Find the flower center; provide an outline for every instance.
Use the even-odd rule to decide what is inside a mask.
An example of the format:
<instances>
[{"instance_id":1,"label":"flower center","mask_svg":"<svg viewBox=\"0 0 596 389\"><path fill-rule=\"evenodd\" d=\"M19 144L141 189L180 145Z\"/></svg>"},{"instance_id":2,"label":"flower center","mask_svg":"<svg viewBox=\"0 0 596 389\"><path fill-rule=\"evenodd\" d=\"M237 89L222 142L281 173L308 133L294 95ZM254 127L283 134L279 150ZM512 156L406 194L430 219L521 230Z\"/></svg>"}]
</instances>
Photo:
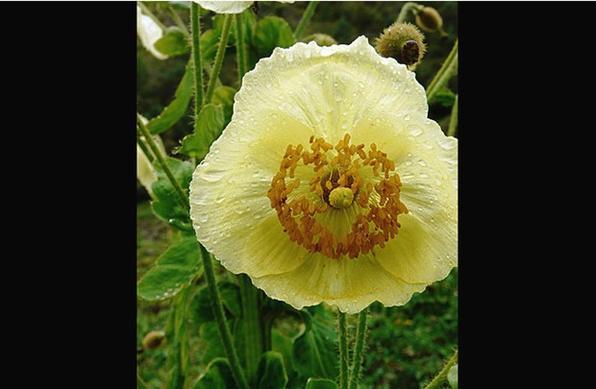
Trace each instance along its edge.
<instances>
[{"instance_id":1,"label":"flower center","mask_svg":"<svg viewBox=\"0 0 596 389\"><path fill-rule=\"evenodd\" d=\"M354 193L350 188L344 187L337 187L332 190L329 195L329 204L333 207L339 209L350 207L353 202L354 198Z\"/></svg>"},{"instance_id":2,"label":"flower center","mask_svg":"<svg viewBox=\"0 0 596 389\"><path fill-rule=\"evenodd\" d=\"M279 170L272 180L268 195L272 208L276 210L279 221L291 239L312 252L319 252L328 257L337 259L345 255L353 258L371 251L376 246L384 247L386 242L396 237L399 228L398 215L409 211L399 198L401 184L399 176L395 171L395 163L373 143L367 150L364 144L356 145L350 144L350 135L346 134L335 147L321 138L310 137L310 152L302 145L288 145Z\"/></svg>"}]
</instances>

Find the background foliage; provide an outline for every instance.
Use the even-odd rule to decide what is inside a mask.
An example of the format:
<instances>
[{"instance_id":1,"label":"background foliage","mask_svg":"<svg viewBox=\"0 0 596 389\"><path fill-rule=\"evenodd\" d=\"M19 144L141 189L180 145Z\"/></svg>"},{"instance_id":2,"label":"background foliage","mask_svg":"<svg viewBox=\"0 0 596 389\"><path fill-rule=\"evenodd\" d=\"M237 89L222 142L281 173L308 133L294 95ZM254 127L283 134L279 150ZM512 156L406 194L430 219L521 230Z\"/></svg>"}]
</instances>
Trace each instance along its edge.
<instances>
[{"instance_id":1,"label":"background foliage","mask_svg":"<svg viewBox=\"0 0 596 389\"><path fill-rule=\"evenodd\" d=\"M450 356L457 344L457 269L448 278L429 287L425 293L415 295L405 307L385 308L378 303L370 307L368 339L360 387L373 388L419 388L429 381L440 369L445 359ZM206 371L209 361L218 368L212 369L211 388L222 377L215 372L227 368L212 358L223 356L215 325L204 318L210 314L199 287L193 296L179 295L175 297L192 299L191 311L204 312L205 317L191 315L187 326L189 346L183 350L178 349L169 336L159 348L138 353L138 373L143 383L150 388L161 388L172 378L171 359L182 353L188 353L190 364L180 367L185 373L195 378ZM321 2L304 35L323 33L333 36L339 43L350 43L359 35L366 35L371 42L396 19L403 2ZM157 116L171 101L185 72L188 55L183 55L160 61L147 52L139 42L137 52L137 106L140 113L149 118ZM177 241L183 248L187 238L184 232L176 231L169 226L166 218L159 219L152 213L145 190L139 185L137 215L137 278L144 276L166 249ZM457 3L428 3L421 4L435 7L443 17L447 38L437 33L427 33L428 52L423 62L416 70L417 79L426 86L448 54L457 36ZM166 330L169 334L179 327L168 309L173 299L165 299L150 303L140 299L137 306L137 343L140 349L144 335L153 330ZM304 357L303 353L292 355L292 344L287 340L301 337L303 344L312 341L304 331L304 324L295 317L289 316L276 322L272 337L273 349L279 351L289 372L294 359ZM273 2L258 2L258 21L270 15L283 18L295 29L307 2L297 2L289 5ZM181 146L181 140L193 130L191 103L183 118L161 136L169 153ZM227 313L232 321L239 316L235 295L236 287L231 275L218 267L218 278ZM220 77L222 84L237 88L234 48L230 47L227 51ZM451 112L450 104L431 104L430 116L446 130ZM277 28L275 40L266 34L257 38L262 42L250 59L251 65L260 56L269 55L266 43L270 40L284 42L284 29ZM165 25L170 26L175 24L169 11L163 3L146 3ZM222 19L210 13L202 17L203 32L218 28ZM232 112L225 106L223 112L213 112L220 122L224 116L226 123ZM278 356L274 355L259 369L275 369L275 360ZM298 383L304 387L300 377L289 376L288 387ZM325 308L320 312L313 312L313 321L324 320ZM450 89L457 92L457 77L449 82ZM185 24L189 22L188 12L178 12ZM355 315L349 321L352 337L355 331ZM220 90L222 100L229 99L228 90ZM199 286L204 285L200 279L179 281L192 282ZM156 295L164 291L147 290L146 293ZM266 23L276 23L272 17ZM159 260L167 264L167 257Z\"/></svg>"}]
</instances>

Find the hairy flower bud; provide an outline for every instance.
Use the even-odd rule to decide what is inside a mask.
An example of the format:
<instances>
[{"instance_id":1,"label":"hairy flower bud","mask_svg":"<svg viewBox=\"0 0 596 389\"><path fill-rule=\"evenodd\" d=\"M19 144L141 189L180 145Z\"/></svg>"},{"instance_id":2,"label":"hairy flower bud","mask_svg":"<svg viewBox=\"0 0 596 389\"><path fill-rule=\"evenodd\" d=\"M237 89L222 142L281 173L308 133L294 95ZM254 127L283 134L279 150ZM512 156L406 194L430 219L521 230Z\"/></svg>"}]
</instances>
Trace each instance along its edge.
<instances>
[{"instance_id":1,"label":"hairy flower bud","mask_svg":"<svg viewBox=\"0 0 596 389\"><path fill-rule=\"evenodd\" d=\"M421 61L426 51L426 45L424 42L424 36L413 24L407 23L395 23L385 29L376 42L376 49L378 53L385 57L390 57L395 58L398 62L406 65L411 69Z\"/></svg>"},{"instance_id":2,"label":"hairy flower bud","mask_svg":"<svg viewBox=\"0 0 596 389\"><path fill-rule=\"evenodd\" d=\"M147 333L143 339L142 343L143 349L147 350L148 349L154 349L160 346L163 341L165 337L165 332L163 331L149 331L151 332Z\"/></svg>"}]
</instances>

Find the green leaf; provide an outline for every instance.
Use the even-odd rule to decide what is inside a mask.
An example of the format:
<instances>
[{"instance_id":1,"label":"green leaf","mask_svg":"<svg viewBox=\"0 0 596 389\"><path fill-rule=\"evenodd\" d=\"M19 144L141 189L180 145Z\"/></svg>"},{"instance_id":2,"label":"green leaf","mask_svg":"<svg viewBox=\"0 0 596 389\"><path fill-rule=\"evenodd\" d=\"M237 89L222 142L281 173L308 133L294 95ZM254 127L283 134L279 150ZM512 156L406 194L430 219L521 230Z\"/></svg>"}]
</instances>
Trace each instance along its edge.
<instances>
[{"instance_id":1,"label":"green leaf","mask_svg":"<svg viewBox=\"0 0 596 389\"><path fill-rule=\"evenodd\" d=\"M176 56L185 54L189 52L189 46L188 41L186 37L182 31L177 27L169 27L161 38L155 42L155 48L162 53L168 56Z\"/></svg>"},{"instance_id":2,"label":"green leaf","mask_svg":"<svg viewBox=\"0 0 596 389\"><path fill-rule=\"evenodd\" d=\"M206 364L219 357L225 357L224 347L221 341L217 324L215 321L212 321L201 324L199 332L202 345L201 344L202 354L202 363Z\"/></svg>"},{"instance_id":3,"label":"green leaf","mask_svg":"<svg viewBox=\"0 0 596 389\"><path fill-rule=\"evenodd\" d=\"M175 97L168 106L166 106L158 116L150 120L147 125L148 130L153 134L159 134L168 130L182 118L185 114L192 97L193 89L193 84L192 67L189 60L189 62L186 66L184 75L175 93Z\"/></svg>"},{"instance_id":4,"label":"green leaf","mask_svg":"<svg viewBox=\"0 0 596 389\"><path fill-rule=\"evenodd\" d=\"M207 371L200 377L194 386L194 389L237 389L233 379L231 368L227 359L223 358L217 358L211 361L207 367Z\"/></svg>"},{"instance_id":5,"label":"green leaf","mask_svg":"<svg viewBox=\"0 0 596 389\"><path fill-rule=\"evenodd\" d=\"M447 379L451 388L454 389L458 389L458 364L454 364L456 365L452 366L448 373Z\"/></svg>"},{"instance_id":6,"label":"green leaf","mask_svg":"<svg viewBox=\"0 0 596 389\"><path fill-rule=\"evenodd\" d=\"M455 101L455 95L452 91L447 88L443 88L435 94L434 99L433 97L433 102L445 107L452 107Z\"/></svg>"},{"instance_id":7,"label":"green leaf","mask_svg":"<svg viewBox=\"0 0 596 389\"><path fill-rule=\"evenodd\" d=\"M309 309L305 309L300 312L305 322L305 330L294 341L292 352L292 356L294 367L298 373L306 377L316 377L334 379L338 376L339 372L337 364L337 336L335 327L333 314L325 309L322 305Z\"/></svg>"},{"instance_id":8,"label":"green leaf","mask_svg":"<svg viewBox=\"0 0 596 389\"><path fill-rule=\"evenodd\" d=\"M204 63L209 63L214 61L216 54L220 37L220 32L212 29L210 29L201 34L200 40L202 59Z\"/></svg>"},{"instance_id":9,"label":"green leaf","mask_svg":"<svg viewBox=\"0 0 596 389\"><path fill-rule=\"evenodd\" d=\"M213 141L219 137L223 129L224 121L223 106L211 104L206 104L201 110L195 124L195 129L193 133L183 138L181 146L177 150L177 152L202 160L208 152L209 148Z\"/></svg>"},{"instance_id":10,"label":"green leaf","mask_svg":"<svg viewBox=\"0 0 596 389\"><path fill-rule=\"evenodd\" d=\"M338 385L333 381L328 379L310 378L309 378L306 384L306 385L305 389L337 389Z\"/></svg>"},{"instance_id":11,"label":"green leaf","mask_svg":"<svg viewBox=\"0 0 596 389\"><path fill-rule=\"evenodd\" d=\"M169 1L168 3L174 7L175 9L188 12L190 9L190 2L188 1Z\"/></svg>"},{"instance_id":12,"label":"green leaf","mask_svg":"<svg viewBox=\"0 0 596 389\"><path fill-rule=\"evenodd\" d=\"M230 121L233 111L234 97L237 90L233 88L228 86L221 86L216 88L215 88L213 97L212 102L222 106L224 115L224 129Z\"/></svg>"},{"instance_id":13,"label":"green leaf","mask_svg":"<svg viewBox=\"0 0 596 389\"><path fill-rule=\"evenodd\" d=\"M271 55L272 51L276 47L288 48L295 43L292 29L284 19L274 16L268 16L258 21L253 40L253 42L259 56L263 57Z\"/></svg>"},{"instance_id":14,"label":"green leaf","mask_svg":"<svg viewBox=\"0 0 596 389\"><path fill-rule=\"evenodd\" d=\"M239 287L235 284L230 282L223 281L218 283L221 298L226 311L234 317L239 318L241 317L241 307ZM201 323L209 322L215 320L212 310L211 303L211 296L208 287L206 286L201 288L194 298L192 312L195 317L196 322Z\"/></svg>"},{"instance_id":15,"label":"green leaf","mask_svg":"<svg viewBox=\"0 0 596 389\"><path fill-rule=\"evenodd\" d=\"M193 279L197 276L201 269L201 260L200 253L197 241L194 236L183 238L169 247L157 260L155 264L144 276L138 283L137 288L137 292L138 296L145 300L152 301L159 301L174 296L184 288L190 284Z\"/></svg>"},{"instance_id":16,"label":"green leaf","mask_svg":"<svg viewBox=\"0 0 596 389\"><path fill-rule=\"evenodd\" d=\"M166 329L167 339L169 344L167 360L167 365L169 369L168 379L166 385L166 389L183 389L185 386L185 382L188 375L189 363L189 347L187 321L185 320L192 294L190 288L186 288L174 298L170 307L170 312L168 322Z\"/></svg>"},{"instance_id":17,"label":"green leaf","mask_svg":"<svg viewBox=\"0 0 596 389\"><path fill-rule=\"evenodd\" d=\"M259 389L282 389L286 386L288 379L284 366L282 354L274 351L268 351L263 354L260 360L257 372L257 377L259 377L259 381L257 387Z\"/></svg>"},{"instance_id":18,"label":"green leaf","mask_svg":"<svg viewBox=\"0 0 596 389\"><path fill-rule=\"evenodd\" d=\"M271 331L271 336L272 350L279 352L283 356L284 360L284 364L287 368L288 374L290 374L294 371L292 360L292 339L284 335L277 329L273 328Z\"/></svg>"},{"instance_id":19,"label":"green leaf","mask_svg":"<svg viewBox=\"0 0 596 389\"><path fill-rule=\"evenodd\" d=\"M160 163L158 162L154 164L158 179L153 183L152 189L155 199L152 203L152 209L156 216L169 223L174 227L186 231L187 228L191 228L188 207L188 203L183 205L178 193L163 170ZM191 163L187 161L183 161L172 157L167 157L166 162L174 177L184 191L188 191L192 177L193 167Z\"/></svg>"}]
</instances>

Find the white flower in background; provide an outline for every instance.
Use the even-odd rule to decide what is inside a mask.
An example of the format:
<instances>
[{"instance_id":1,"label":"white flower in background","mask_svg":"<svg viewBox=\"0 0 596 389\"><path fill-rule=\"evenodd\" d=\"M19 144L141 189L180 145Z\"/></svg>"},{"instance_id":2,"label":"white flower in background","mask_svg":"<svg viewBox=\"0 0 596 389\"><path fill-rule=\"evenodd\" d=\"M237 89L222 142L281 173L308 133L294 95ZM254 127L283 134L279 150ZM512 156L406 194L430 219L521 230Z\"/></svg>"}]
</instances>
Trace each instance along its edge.
<instances>
[{"instance_id":1,"label":"white flower in background","mask_svg":"<svg viewBox=\"0 0 596 389\"><path fill-rule=\"evenodd\" d=\"M152 55L161 60L167 59L168 57L157 50L154 45L163 35L163 30L152 18L142 13L141 9L137 4L137 33L143 45Z\"/></svg>"},{"instance_id":2,"label":"white flower in background","mask_svg":"<svg viewBox=\"0 0 596 389\"><path fill-rule=\"evenodd\" d=\"M242 12L251 6L255 2L251 1L194 1L197 3L203 8L212 11L216 13L225 14L236 14Z\"/></svg>"},{"instance_id":3,"label":"white flower in background","mask_svg":"<svg viewBox=\"0 0 596 389\"><path fill-rule=\"evenodd\" d=\"M157 179L157 175L155 170L152 164L140 146L137 143L137 177L140 183L144 186L148 193L152 196L152 185ZM158 135L154 135L153 139L161 153L165 156L166 154L165 149L163 143L161 139ZM148 122L146 118L140 117L144 124ZM144 141L144 137L140 138Z\"/></svg>"},{"instance_id":4,"label":"white flower in background","mask_svg":"<svg viewBox=\"0 0 596 389\"><path fill-rule=\"evenodd\" d=\"M203 8L221 14L234 14L241 13L252 5L255 1L194 1L197 3ZM283 3L294 3L294 1L289 1L277 1Z\"/></svg>"}]
</instances>

